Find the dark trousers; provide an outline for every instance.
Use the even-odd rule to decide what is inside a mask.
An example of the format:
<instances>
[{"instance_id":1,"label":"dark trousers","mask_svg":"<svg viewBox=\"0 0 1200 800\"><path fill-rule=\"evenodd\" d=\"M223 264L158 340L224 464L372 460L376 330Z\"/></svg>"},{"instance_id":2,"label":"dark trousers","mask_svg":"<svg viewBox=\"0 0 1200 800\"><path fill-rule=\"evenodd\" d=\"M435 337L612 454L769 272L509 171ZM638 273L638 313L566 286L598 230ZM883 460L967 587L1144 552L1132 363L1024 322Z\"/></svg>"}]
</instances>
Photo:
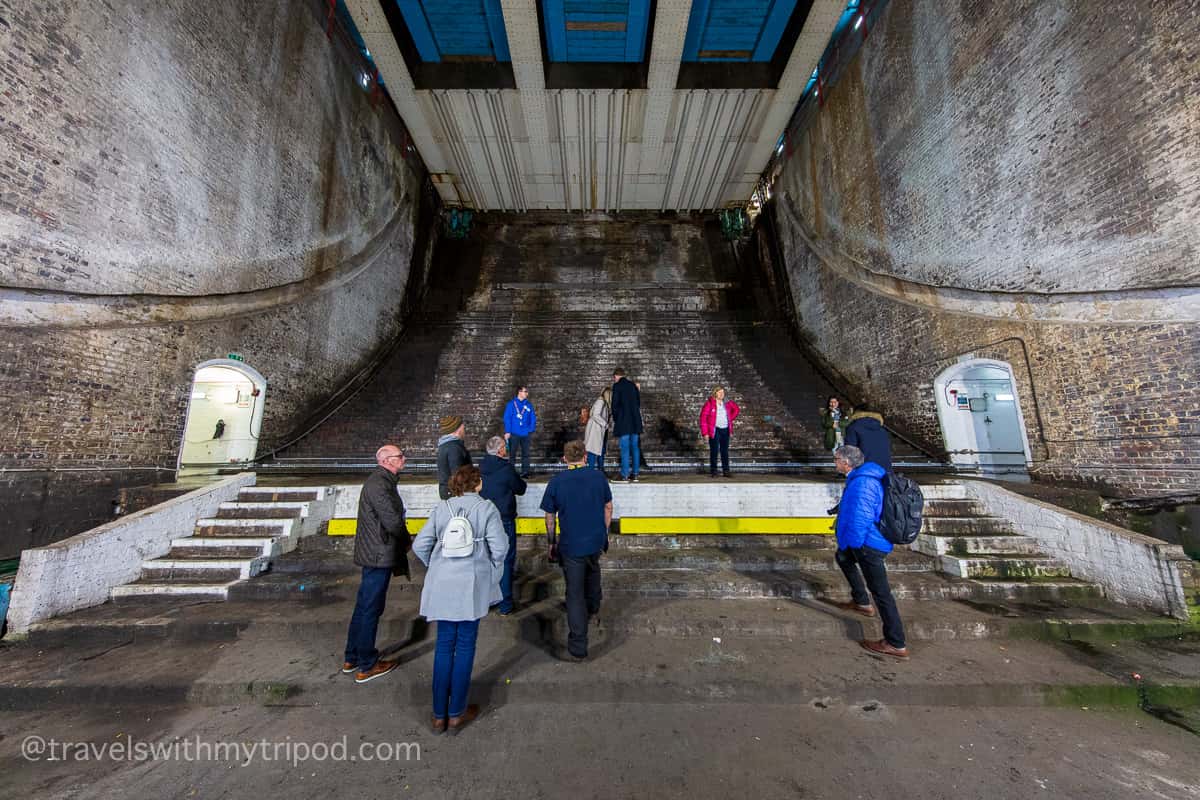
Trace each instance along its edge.
<instances>
[{"instance_id":1,"label":"dark trousers","mask_svg":"<svg viewBox=\"0 0 1200 800\"><path fill-rule=\"evenodd\" d=\"M717 463L718 449L720 454L723 473L729 473L729 447L730 435L729 428L715 428L713 436L709 439L710 459L710 473L715 475L717 471Z\"/></svg>"},{"instance_id":2,"label":"dark trousers","mask_svg":"<svg viewBox=\"0 0 1200 800\"><path fill-rule=\"evenodd\" d=\"M585 556L561 556L561 562L566 585L565 596L569 632L568 639L568 651L572 656L583 657L587 656L589 615L598 613L602 598L600 560L600 552Z\"/></svg>"},{"instance_id":3,"label":"dark trousers","mask_svg":"<svg viewBox=\"0 0 1200 800\"><path fill-rule=\"evenodd\" d=\"M359 671L369 671L379 659L379 653L375 646L379 619L385 607L388 588L392 574L392 567L363 567L359 589L349 628L344 660L348 663L355 664Z\"/></svg>"},{"instance_id":4,"label":"dark trousers","mask_svg":"<svg viewBox=\"0 0 1200 800\"><path fill-rule=\"evenodd\" d=\"M433 672L433 716L439 719L462 716L466 710L479 624L479 620L461 621L438 620L437 625L437 636Z\"/></svg>"},{"instance_id":5,"label":"dark trousers","mask_svg":"<svg viewBox=\"0 0 1200 800\"><path fill-rule=\"evenodd\" d=\"M885 563L886 554L871 547L864 546L859 548L845 548L837 550L836 559L850 586L854 603L861 606L869 606L872 596L880 617L885 641L896 648L905 648L905 636L902 622L888 581Z\"/></svg>"},{"instance_id":6,"label":"dark trousers","mask_svg":"<svg viewBox=\"0 0 1200 800\"><path fill-rule=\"evenodd\" d=\"M498 605L500 612L509 613L514 609L513 596L513 584L517 552L516 519L502 518L502 522L509 544L504 563L504 570L500 582L500 589L503 597Z\"/></svg>"},{"instance_id":7,"label":"dark trousers","mask_svg":"<svg viewBox=\"0 0 1200 800\"><path fill-rule=\"evenodd\" d=\"M527 475L530 471L530 437L510 434L508 446L510 455L515 461L515 455L518 449L521 453L521 476Z\"/></svg>"}]
</instances>

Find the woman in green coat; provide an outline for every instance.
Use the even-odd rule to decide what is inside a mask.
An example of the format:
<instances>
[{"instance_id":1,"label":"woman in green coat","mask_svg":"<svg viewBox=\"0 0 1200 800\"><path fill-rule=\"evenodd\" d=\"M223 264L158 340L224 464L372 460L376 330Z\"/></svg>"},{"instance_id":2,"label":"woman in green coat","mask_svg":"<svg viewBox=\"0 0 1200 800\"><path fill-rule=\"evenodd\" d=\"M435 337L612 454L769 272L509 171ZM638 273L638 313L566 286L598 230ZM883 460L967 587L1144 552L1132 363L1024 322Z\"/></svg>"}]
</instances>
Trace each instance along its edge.
<instances>
[{"instance_id":1,"label":"woman in green coat","mask_svg":"<svg viewBox=\"0 0 1200 800\"><path fill-rule=\"evenodd\" d=\"M834 451L843 444L844 431L849 416L841 409L840 402L837 397L831 396L827 402L827 406L820 410L821 420L824 436L824 445L827 450Z\"/></svg>"}]
</instances>

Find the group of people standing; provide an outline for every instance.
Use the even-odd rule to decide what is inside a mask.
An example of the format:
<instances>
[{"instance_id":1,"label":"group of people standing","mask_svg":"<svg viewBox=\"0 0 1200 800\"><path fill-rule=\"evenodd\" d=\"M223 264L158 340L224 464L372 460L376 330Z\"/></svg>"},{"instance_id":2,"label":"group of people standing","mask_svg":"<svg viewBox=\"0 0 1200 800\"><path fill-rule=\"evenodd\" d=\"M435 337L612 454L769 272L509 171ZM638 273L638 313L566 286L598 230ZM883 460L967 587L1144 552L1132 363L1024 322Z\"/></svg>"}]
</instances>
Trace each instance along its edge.
<instances>
[{"instance_id":1,"label":"group of people standing","mask_svg":"<svg viewBox=\"0 0 1200 800\"><path fill-rule=\"evenodd\" d=\"M394 671L400 664L380 657L375 640L391 577L409 574L409 550L427 567L420 603L420 615L437 623L431 728L435 733L456 732L476 718L480 708L467 702L480 620L494 607L502 617L514 612L513 579L516 556L516 498L527 491L529 437L536 429L536 415L523 385L505 411L505 435L488 439L484 461L476 468L464 443L465 427L461 416L449 415L440 419L437 457L440 500L414 540L408 535L405 508L396 486L407 459L393 443L376 451L376 469L365 479L359 499L354 561L363 572L348 632L342 671L363 684ZM568 469L550 478L542 497L548 559L563 570L568 627L567 658L578 662L588 658L588 622L601 605L600 556L607 551L614 496L602 468L606 435L610 429L620 442L622 479L637 481L641 429L640 388L617 369L612 387L603 391L590 410L585 441L567 442L562 457ZM880 415L862 409L843 425L835 397L827 406L835 436L835 466L848 480L836 513L837 562L851 587L852 601L836 605L855 613L882 618L884 639L861 644L876 655L908 659L903 627L887 579L884 561L893 546L879 531L886 476L891 467L891 445ZM701 434L710 441L710 472L715 477L718 455L727 476L729 433L741 410L717 386L699 414ZM508 460L510 443L522 453L522 473Z\"/></svg>"}]
</instances>

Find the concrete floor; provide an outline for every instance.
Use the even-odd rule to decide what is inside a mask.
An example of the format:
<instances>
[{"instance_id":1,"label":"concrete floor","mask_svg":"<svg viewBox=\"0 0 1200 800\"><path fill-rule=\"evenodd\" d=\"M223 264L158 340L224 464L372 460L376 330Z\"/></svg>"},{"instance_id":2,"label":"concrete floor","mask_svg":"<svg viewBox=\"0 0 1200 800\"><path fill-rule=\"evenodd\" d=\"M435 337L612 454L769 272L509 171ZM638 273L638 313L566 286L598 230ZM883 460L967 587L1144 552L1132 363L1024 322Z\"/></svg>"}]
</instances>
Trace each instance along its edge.
<instances>
[{"instance_id":1,"label":"concrete floor","mask_svg":"<svg viewBox=\"0 0 1200 800\"><path fill-rule=\"evenodd\" d=\"M1197 798L1200 792L1197 737L1136 712L1102 713L1079 709L951 708L864 703L848 706L832 701L810 705L686 704L527 704L495 707L457 738L433 737L413 717L386 706L372 708L231 706L183 709L137 708L8 714L0 747L0 793L7 797L70 798L122 797L143 798L493 798L510 795L526 798L811 798L944 798L956 800L1047 797L1128 798ZM387 762L223 760L145 762L104 760L32 762L20 757L21 742L29 735L72 742L267 742L288 745L347 742L347 754L387 752L378 744L416 743Z\"/></svg>"}]
</instances>

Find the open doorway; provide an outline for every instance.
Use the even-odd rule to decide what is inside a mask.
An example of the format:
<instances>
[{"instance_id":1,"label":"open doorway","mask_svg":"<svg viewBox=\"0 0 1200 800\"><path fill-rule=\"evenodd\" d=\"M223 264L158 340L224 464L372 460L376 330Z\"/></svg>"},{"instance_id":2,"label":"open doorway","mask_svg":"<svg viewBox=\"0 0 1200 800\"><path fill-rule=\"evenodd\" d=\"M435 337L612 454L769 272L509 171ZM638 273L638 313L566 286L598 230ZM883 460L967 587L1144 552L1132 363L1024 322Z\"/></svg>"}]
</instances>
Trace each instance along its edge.
<instances>
[{"instance_id":1,"label":"open doorway","mask_svg":"<svg viewBox=\"0 0 1200 800\"><path fill-rule=\"evenodd\" d=\"M199 364L193 379L183 441L180 451L179 467L182 474L216 470L217 466L251 461L256 455L262 420L266 386L266 379L253 368L234 360L218 359Z\"/></svg>"},{"instance_id":2,"label":"open doorway","mask_svg":"<svg viewBox=\"0 0 1200 800\"><path fill-rule=\"evenodd\" d=\"M1011 366L1004 362L987 359L971 359L954 365L941 373L934 382L939 420L946 448L953 464L978 467L981 472L998 476L1026 476L1030 457L1028 440Z\"/></svg>"}]
</instances>

